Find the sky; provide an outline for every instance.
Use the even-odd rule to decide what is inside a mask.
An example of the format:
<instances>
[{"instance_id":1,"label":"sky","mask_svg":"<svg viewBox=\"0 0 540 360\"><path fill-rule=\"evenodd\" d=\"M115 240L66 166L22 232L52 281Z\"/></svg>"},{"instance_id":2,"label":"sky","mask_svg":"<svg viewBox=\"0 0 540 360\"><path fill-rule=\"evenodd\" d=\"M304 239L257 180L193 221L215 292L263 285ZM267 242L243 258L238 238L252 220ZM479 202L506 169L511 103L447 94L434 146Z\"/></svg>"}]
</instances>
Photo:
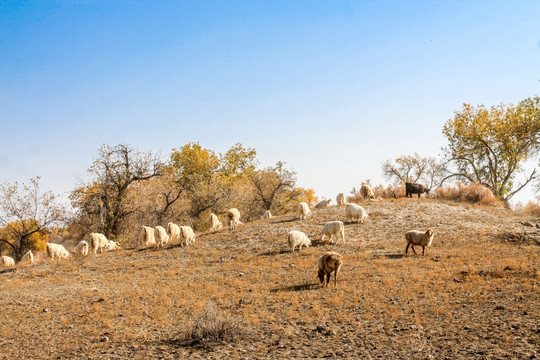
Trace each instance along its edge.
<instances>
[{"instance_id":1,"label":"sky","mask_svg":"<svg viewBox=\"0 0 540 360\"><path fill-rule=\"evenodd\" d=\"M446 142L441 131L443 126L464 103L492 105L514 103L540 93L540 1L320 1L316 0L228 1L90 1L0 1L0 182L26 181L40 175L43 188L65 197L82 180L87 180L87 172L101 145L124 144L161 154L166 161L172 150L192 141L220 153L239 142L256 150L262 167L283 161L298 174L298 185L315 189L317 196L334 199L339 192L347 193L369 178L372 184L388 184L381 171L383 161L416 152L423 156L437 156ZM535 196L530 188L515 197L524 203Z\"/></svg>"}]
</instances>

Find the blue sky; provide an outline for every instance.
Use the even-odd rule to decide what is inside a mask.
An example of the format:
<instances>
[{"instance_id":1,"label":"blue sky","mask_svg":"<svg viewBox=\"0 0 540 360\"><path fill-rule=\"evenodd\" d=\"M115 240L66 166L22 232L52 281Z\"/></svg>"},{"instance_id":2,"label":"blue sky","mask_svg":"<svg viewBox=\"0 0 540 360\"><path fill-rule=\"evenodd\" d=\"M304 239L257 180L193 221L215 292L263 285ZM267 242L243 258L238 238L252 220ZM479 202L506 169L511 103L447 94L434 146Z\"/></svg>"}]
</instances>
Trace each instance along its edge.
<instances>
[{"instance_id":1,"label":"blue sky","mask_svg":"<svg viewBox=\"0 0 540 360\"><path fill-rule=\"evenodd\" d=\"M381 162L406 154L437 155L445 142L441 132L442 126L464 102L479 104L515 103L527 97L540 94L540 1L93 1L5 1L0 3L0 181L24 181L38 175L47 189L65 194L74 189L78 179L83 179L100 145L124 143L168 157L171 149L195 141L221 153L237 142L256 149L263 167L282 159L297 172L300 185L314 188L319 196L335 198L337 192L347 192L367 178L374 183L386 183L381 173ZM533 194L525 191L519 200L527 200Z\"/></svg>"}]
</instances>

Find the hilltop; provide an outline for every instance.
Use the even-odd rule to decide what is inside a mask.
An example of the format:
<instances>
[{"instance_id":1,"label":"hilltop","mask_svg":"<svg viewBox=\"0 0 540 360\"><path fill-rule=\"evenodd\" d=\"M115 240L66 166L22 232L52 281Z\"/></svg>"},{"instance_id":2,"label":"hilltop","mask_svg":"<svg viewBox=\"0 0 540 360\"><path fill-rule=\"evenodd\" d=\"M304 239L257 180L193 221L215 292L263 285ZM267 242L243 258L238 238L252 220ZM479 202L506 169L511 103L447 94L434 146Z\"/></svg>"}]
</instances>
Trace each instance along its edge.
<instances>
[{"instance_id":1,"label":"hilltop","mask_svg":"<svg viewBox=\"0 0 540 360\"><path fill-rule=\"evenodd\" d=\"M524 225L540 223L540 219L508 211L421 198L362 203L370 217L365 224L345 224L346 243L337 245L317 241L320 228L329 220L345 220L344 206L318 210L306 221L297 220L293 214L242 224L238 229L199 234L193 246L150 250L130 249L56 263L42 259L32 266L0 270L0 312L3 325L0 330L0 358L21 359L147 359L151 358L236 359L365 358L531 358L538 355L540 339L538 297L540 281L540 248L536 240L536 228ZM211 305L224 316L242 319L238 341L206 346L190 344L186 336L193 323ZM337 289L320 287L316 278L316 259L327 250L335 250L345 257ZM425 256L403 257L405 230L429 228L435 229L435 240ZM292 254L286 246L286 233L291 230L303 230L313 241L313 246Z\"/></svg>"}]
</instances>

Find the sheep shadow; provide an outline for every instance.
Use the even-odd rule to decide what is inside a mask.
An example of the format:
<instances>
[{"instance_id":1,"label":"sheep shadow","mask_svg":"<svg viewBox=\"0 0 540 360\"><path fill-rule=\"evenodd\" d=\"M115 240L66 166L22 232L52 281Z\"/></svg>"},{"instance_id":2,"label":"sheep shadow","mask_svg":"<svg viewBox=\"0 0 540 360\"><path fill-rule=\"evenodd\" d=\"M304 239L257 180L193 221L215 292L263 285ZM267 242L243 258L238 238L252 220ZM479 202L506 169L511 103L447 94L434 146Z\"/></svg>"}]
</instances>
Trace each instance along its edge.
<instances>
[{"instance_id":1,"label":"sheep shadow","mask_svg":"<svg viewBox=\"0 0 540 360\"><path fill-rule=\"evenodd\" d=\"M275 250L264 252L265 253L260 253L259 256L269 256L280 255L288 253L291 253L290 249L283 249L281 250Z\"/></svg>"},{"instance_id":2,"label":"sheep shadow","mask_svg":"<svg viewBox=\"0 0 540 360\"><path fill-rule=\"evenodd\" d=\"M404 254L375 254L377 255L373 255L373 257L378 258L398 259L401 259L405 257Z\"/></svg>"},{"instance_id":3,"label":"sheep shadow","mask_svg":"<svg viewBox=\"0 0 540 360\"><path fill-rule=\"evenodd\" d=\"M320 288L320 284L316 283L310 283L308 284L296 285L280 288L271 289L270 291L271 293L275 293L280 291L289 292L295 292L299 291L312 290Z\"/></svg>"},{"instance_id":4,"label":"sheep shadow","mask_svg":"<svg viewBox=\"0 0 540 360\"><path fill-rule=\"evenodd\" d=\"M290 218L292 219L284 220L283 220L271 222L271 224L278 224L294 222L295 221L299 219L296 218Z\"/></svg>"},{"instance_id":5,"label":"sheep shadow","mask_svg":"<svg viewBox=\"0 0 540 360\"><path fill-rule=\"evenodd\" d=\"M16 269L14 268L8 268L0 270L0 274L15 272Z\"/></svg>"}]
</instances>

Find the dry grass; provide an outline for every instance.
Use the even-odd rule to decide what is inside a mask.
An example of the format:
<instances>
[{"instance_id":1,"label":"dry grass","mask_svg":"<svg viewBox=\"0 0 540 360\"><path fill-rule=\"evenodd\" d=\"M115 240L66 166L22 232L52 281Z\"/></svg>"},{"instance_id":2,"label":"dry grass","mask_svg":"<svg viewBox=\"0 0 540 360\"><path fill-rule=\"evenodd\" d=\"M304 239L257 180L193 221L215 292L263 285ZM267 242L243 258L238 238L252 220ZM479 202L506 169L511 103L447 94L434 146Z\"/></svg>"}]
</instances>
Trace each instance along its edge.
<instances>
[{"instance_id":1,"label":"dry grass","mask_svg":"<svg viewBox=\"0 0 540 360\"><path fill-rule=\"evenodd\" d=\"M504 205L490 190L478 184L463 185L463 184L459 182L454 185L441 187L435 190L435 198L441 199L465 202L494 207L503 207Z\"/></svg>"},{"instance_id":2,"label":"dry grass","mask_svg":"<svg viewBox=\"0 0 540 360\"><path fill-rule=\"evenodd\" d=\"M529 358L539 352L538 295L540 280L540 249L537 245L508 243L500 240L500 233L526 231L522 221L539 221L530 215L516 214L503 209L480 207L428 199L401 199L362 203L370 216L366 224L346 224L346 244L334 245L320 242L317 235L323 224L331 220L344 220L344 206L318 210L306 221L295 220L293 216L282 216L241 225L237 230L200 234L193 246L139 251L134 249L55 263L42 259L35 265L0 273L0 304L3 325L0 329L0 357L15 359L56 359L61 358L116 359L179 358L210 359L391 358L489 358ZM337 289L321 288L316 277L316 259L327 250L336 250L345 257ZM435 229L435 240L424 256L403 257L405 230L429 228ZM305 231L314 245L292 254L286 244L286 233L294 229Z\"/></svg>"}]
</instances>

